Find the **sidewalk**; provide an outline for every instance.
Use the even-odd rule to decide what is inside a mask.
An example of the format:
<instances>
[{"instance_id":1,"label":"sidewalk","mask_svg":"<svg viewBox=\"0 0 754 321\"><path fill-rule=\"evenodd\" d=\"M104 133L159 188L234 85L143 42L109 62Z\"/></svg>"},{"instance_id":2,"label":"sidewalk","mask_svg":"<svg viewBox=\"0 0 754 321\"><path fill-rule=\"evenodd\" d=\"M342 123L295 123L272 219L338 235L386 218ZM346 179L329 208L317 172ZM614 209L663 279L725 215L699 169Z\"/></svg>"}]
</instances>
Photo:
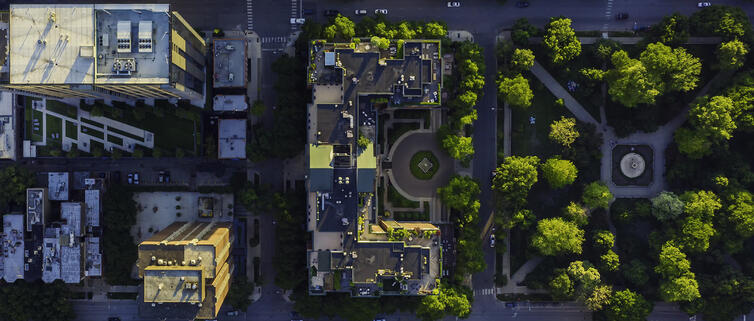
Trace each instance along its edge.
<instances>
[{"instance_id":1,"label":"sidewalk","mask_svg":"<svg viewBox=\"0 0 754 321\"><path fill-rule=\"evenodd\" d=\"M533 67L531 68L531 72L558 98L563 99L565 105L568 110L572 112L577 119L583 122L593 124L599 127L599 123L583 108L583 106L570 95L567 90L562 87L549 73L545 68L535 60Z\"/></svg>"}]
</instances>

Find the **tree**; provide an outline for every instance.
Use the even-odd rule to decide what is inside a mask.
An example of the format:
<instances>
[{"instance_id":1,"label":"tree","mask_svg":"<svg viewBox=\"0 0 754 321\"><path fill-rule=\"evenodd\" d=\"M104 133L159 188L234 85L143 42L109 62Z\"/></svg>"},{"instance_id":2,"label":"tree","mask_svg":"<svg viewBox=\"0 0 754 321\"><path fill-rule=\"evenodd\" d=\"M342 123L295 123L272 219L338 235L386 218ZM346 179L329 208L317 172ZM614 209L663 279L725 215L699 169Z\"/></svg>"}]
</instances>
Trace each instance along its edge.
<instances>
[{"instance_id":1,"label":"tree","mask_svg":"<svg viewBox=\"0 0 754 321\"><path fill-rule=\"evenodd\" d=\"M743 67L748 51L748 45L737 39L735 39L730 41L721 43L718 48L717 51L718 62L721 69L728 70L735 70Z\"/></svg>"},{"instance_id":2,"label":"tree","mask_svg":"<svg viewBox=\"0 0 754 321\"><path fill-rule=\"evenodd\" d=\"M649 280L649 268L642 261L637 259L632 259L628 264L624 264L622 269L621 267L623 276L630 282L634 285L638 287L643 287Z\"/></svg>"},{"instance_id":3,"label":"tree","mask_svg":"<svg viewBox=\"0 0 754 321\"><path fill-rule=\"evenodd\" d=\"M706 251L709 246L709 242L711 238L716 232L711 223L702 221L700 218L694 217L687 217L682 222L680 234L677 240L678 245L685 251L691 253L700 253Z\"/></svg>"},{"instance_id":4,"label":"tree","mask_svg":"<svg viewBox=\"0 0 754 321\"><path fill-rule=\"evenodd\" d=\"M654 29L653 33L655 33L657 38L663 43L671 45L679 45L687 41L689 34L689 19L679 13L675 13L664 17L658 25Z\"/></svg>"},{"instance_id":5,"label":"tree","mask_svg":"<svg viewBox=\"0 0 754 321\"><path fill-rule=\"evenodd\" d=\"M566 272L562 271L557 275L548 283L550 292L555 299L560 300L566 300L570 299L573 295L574 291L574 287L571 280Z\"/></svg>"},{"instance_id":6,"label":"tree","mask_svg":"<svg viewBox=\"0 0 754 321\"><path fill-rule=\"evenodd\" d=\"M627 107L634 107L639 104L651 104L655 102L655 97L661 93L652 81L645 66L639 60L631 59L625 51L620 50L613 53L611 60L615 68L608 71L605 77L608 84L608 91L612 100L620 103Z\"/></svg>"},{"instance_id":7,"label":"tree","mask_svg":"<svg viewBox=\"0 0 754 321\"><path fill-rule=\"evenodd\" d=\"M601 278L599 271L597 271L589 261L572 261L567 268L567 273L576 284L574 293L577 300L585 303L589 298L593 297L595 290L600 286ZM591 307L594 307L600 303L600 297L601 293L598 293L598 296L594 298Z\"/></svg>"},{"instance_id":8,"label":"tree","mask_svg":"<svg viewBox=\"0 0 754 321\"><path fill-rule=\"evenodd\" d=\"M372 36L370 40L370 41L373 46L377 47L382 50L386 50L388 49L390 44L390 40L385 38L383 38L376 36Z\"/></svg>"},{"instance_id":9,"label":"tree","mask_svg":"<svg viewBox=\"0 0 754 321\"><path fill-rule=\"evenodd\" d=\"M102 246L103 253L117 253L117 255L104 255L103 260L103 273L108 284L117 285L131 284L132 280L131 275L131 267L138 257L138 250L130 233L131 228L136 222L137 205L133 198L133 193L121 185L111 185L102 197L102 212L108 214L103 216L102 224L107 233L103 233Z\"/></svg>"},{"instance_id":10,"label":"tree","mask_svg":"<svg viewBox=\"0 0 754 321\"><path fill-rule=\"evenodd\" d=\"M652 213L658 220L663 221L672 220L682 213L684 208L684 204L675 193L666 191L661 192L655 197L651 199L652 205Z\"/></svg>"},{"instance_id":11,"label":"tree","mask_svg":"<svg viewBox=\"0 0 754 321\"><path fill-rule=\"evenodd\" d=\"M512 27L511 33L511 37L514 43L520 46L524 46L528 45L529 38L535 36L537 33L537 28L530 24L526 18L518 18L514 23Z\"/></svg>"},{"instance_id":12,"label":"tree","mask_svg":"<svg viewBox=\"0 0 754 321\"><path fill-rule=\"evenodd\" d=\"M15 165L11 165L0 170L0 208L4 214L5 213L14 208L25 204L26 200L26 189L32 186L34 182L34 177L32 173L25 168Z\"/></svg>"},{"instance_id":13,"label":"tree","mask_svg":"<svg viewBox=\"0 0 754 321\"><path fill-rule=\"evenodd\" d=\"M462 103L470 108L473 108L477 101L478 97L476 93L472 91L466 91L456 97Z\"/></svg>"},{"instance_id":14,"label":"tree","mask_svg":"<svg viewBox=\"0 0 754 321\"><path fill-rule=\"evenodd\" d=\"M135 148L133 153L132 156L136 158L143 158L144 154L143 150L140 148Z\"/></svg>"},{"instance_id":15,"label":"tree","mask_svg":"<svg viewBox=\"0 0 754 321\"><path fill-rule=\"evenodd\" d=\"M711 151L712 144L707 134L699 130L689 129L685 127L680 127L674 134L674 139L678 147L678 151L692 159L699 159L709 154Z\"/></svg>"},{"instance_id":16,"label":"tree","mask_svg":"<svg viewBox=\"0 0 754 321\"><path fill-rule=\"evenodd\" d=\"M530 106L533 95L532 90L530 89L528 80L519 74L513 78L502 77L498 82L498 91L501 97L510 104L514 106L525 108Z\"/></svg>"},{"instance_id":17,"label":"tree","mask_svg":"<svg viewBox=\"0 0 754 321\"><path fill-rule=\"evenodd\" d=\"M254 291L254 283L249 281L245 276L238 276L233 278L226 298L226 302L231 305L234 309L238 310L245 311L251 303L250 297Z\"/></svg>"},{"instance_id":18,"label":"tree","mask_svg":"<svg viewBox=\"0 0 754 321\"><path fill-rule=\"evenodd\" d=\"M561 116L561 119L555 121L550 125L550 129L549 138L555 142L567 148L570 148L572 143L573 144L580 135L576 128L576 121L574 117L566 118L565 116Z\"/></svg>"},{"instance_id":19,"label":"tree","mask_svg":"<svg viewBox=\"0 0 754 321\"><path fill-rule=\"evenodd\" d=\"M680 198L684 203L684 211L687 215L704 220L709 220L713 218L715 214L715 212L722 208L722 205L719 197L710 191L701 190L699 191L688 191L682 194Z\"/></svg>"},{"instance_id":20,"label":"tree","mask_svg":"<svg viewBox=\"0 0 754 321\"><path fill-rule=\"evenodd\" d=\"M583 203L588 207L593 209L597 208L601 208L608 209L610 200L612 200L613 196L608 187L603 183L599 181L595 181L587 185L585 188L582 198Z\"/></svg>"},{"instance_id":21,"label":"tree","mask_svg":"<svg viewBox=\"0 0 754 321\"><path fill-rule=\"evenodd\" d=\"M445 316L446 314L464 318L468 317L471 309L471 306L467 296L463 293L447 286L442 286L438 294L436 295L428 295L423 297L416 314L422 321L430 321L437 320Z\"/></svg>"},{"instance_id":22,"label":"tree","mask_svg":"<svg viewBox=\"0 0 754 321\"><path fill-rule=\"evenodd\" d=\"M582 244L584 240L584 231L579 228L576 224L566 221L561 218L552 218L540 220L537 225L537 231L532 238L532 246L538 250L542 255L556 255L572 253L581 254L582 250Z\"/></svg>"},{"instance_id":23,"label":"tree","mask_svg":"<svg viewBox=\"0 0 754 321\"><path fill-rule=\"evenodd\" d=\"M535 60L535 56L532 50L528 49L522 49L516 48L513 53L511 59L512 64L515 69L521 72L528 70L533 66Z\"/></svg>"},{"instance_id":24,"label":"tree","mask_svg":"<svg viewBox=\"0 0 754 321\"><path fill-rule=\"evenodd\" d=\"M545 28L545 35L543 41L544 45L549 51L552 61L557 64L572 60L581 53L581 42L576 38L575 32L571 26L571 20L567 18L552 18L550 22Z\"/></svg>"},{"instance_id":25,"label":"tree","mask_svg":"<svg viewBox=\"0 0 754 321\"><path fill-rule=\"evenodd\" d=\"M720 36L726 39L741 38L751 30L751 26L746 13L738 7L714 5L695 12L690 18L690 23L696 34L705 35L713 35Z\"/></svg>"},{"instance_id":26,"label":"tree","mask_svg":"<svg viewBox=\"0 0 754 321\"><path fill-rule=\"evenodd\" d=\"M444 300L438 295L428 295L423 297L421 303L418 308L416 313L417 317L423 321L432 321L437 320L445 316L445 312L446 306Z\"/></svg>"},{"instance_id":27,"label":"tree","mask_svg":"<svg viewBox=\"0 0 754 321\"><path fill-rule=\"evenodd\" d=\"M349 18L342 16L339 14L334 20L333 24L325 28L324 33L325 37L330 41L339 40L346 40L348 41L355 36L355 24Z\"/></svg>"},{"instance_id":28,"label":"tree","mask_svg":"<svg viewBox=\"0 0 754 321\"><path fill-rule=\"evenodd\" d=\"M655 271L666 279L671 279L681 277L690 271L690 263L687 259L685 254L672 242L666 242L662 247L659 257L659 263L657 267L655 267Z\"/></svg>"},{"instance_id":29,"label":"tree","mask_svg":"<svg viewBox=\"0 0 754 321\"><path fill-rule=\"evenodd\" d=\"M601 268L606 271L617 271L620 265L620 260L618 255L612 250L609 250L600 256L600 260Z\"/></svg>"},{"instance_id":30,"label":"tree","mask_svg":"<svg viewBox=\"0 0 754 321\"><path fill-rule=\"evenodd\" d=\"M435 39L444 37L448 34L445 26L439 23L435 22L428 22L424 28L424 38Z\"/></svg>"},{"instance_id":31,"label":"tree","mask_svg":"<svg viewBox=\"0 0 754 321\"><path fill-rule=\"evenodd\" d=\"M728 219L733 225L736 232L742 237L746 238L754 236L754 200L751 193L747 191L739 191L731 194L728 198L728 204L726 209L728 213Z\"/></svg>"},{"instance_id":32,"label":"tree","mask_svg":"<svg viewBox=\"0 0 754 321\"><path fill-rule=\"evenodd\" d=\"M442 145L443 149L447 151L452 158L463 161L469 160L473 156L474 152L473 142L471 137L467 137L450 134L445 137L442 141Z\"/></svg>"},{"instance_id":33,"label":"tree","mask_svg":"<svg viewBox=\"0 0 754 321\"><path fill-rule=\"evenodd\" d=\"M612 294L612 287L607 285L597 285L594 289L589 296L584 301L585 305L589 310L594 311L598 311L602 309L606 305L610 302L610 298Z\"/></svg>"},{"instance_id":34,"label":"tree","mask_svg":"<svg viewBox=\"0 0 754 321\"><path fill-rule=\"evenodd\" d=\"M573 183L577 177L578 171L575 165L569 160L554 158L550 158L541 165L542 175L547 180L551 187L557 189Z\"/></svg>"},{"instance_id":35,"label":"tree","mask_svg":"<svg viewBox=\"0 0 754 321\"><path fill-rule=\"evenodd\" d=\"M688 53L684 48L680 47L672 49L664 44L658 43L649 44L645 50L641 53L640 58L641 63L645 66L651 81L661 93L674 90L676 91L687 92L696 88L701 70L701 63L699 59Z\"/></svg>"},{"instance_id":36,"label":"tree","mask_svg":"<svg viewBox=\"0 0 754 321\"><path fill-rule=\"evenodd\" d=\"M40 281L32 282L21 280L9 284L0 279L0 303L0 320L15 321L41 320L52 321L68 321L76 319L76 316L72 306L71 295L67 285L60 280L47 284Z\"/></svg>"},{"instance_id":37,"label":"tree","mask_svg":"<svg viewBox=\"0 0 754 321\"><path fill-rule=\"evenodd\" d=\"M360 134L358 140L357 139L357 144L360 148L364 149L368 147L371 143L372 141L366 136L359 133Z\"/></svg>"},{"instance_id":38,"label":"tree","mask_svg":"<svg viewBox=\"0 0 754 321\"><path fill-rule=\"evenodd\" d=\"M250 111L252 115L259 117L261 117L264 113L267 107L266 106L263 101L259 100L255 100L252 106Z\"/></svg>"},{"instance_id":39,"label":"tree","mask_svg":"<svg viewBox=\"0 0 754 321\"><path fill-rule=\"evenodd\" d=\"M468 209L479 209L479 199L480 189L478 183L471 177L458 175L451 178L447 186L438 188L437 192L440 198L445 205L453 209L464 211Z\"/></svg>"},{"instance_id":40,"label":"tree","mask_svg":"<svg viewBox=\"0 0 754 321\"><path fill-rule=\"evenodd\" d=\"M593 239L595 248L602 252L605 252L611 249L614 245L615 236L608 230L599 230L594 232Z\"/></svg>"},{"instance_id":41,"label":"tree","mask_svg":"<svg viewBox=\"0 0 754 321\"><path fill-rule=\"evenodd\" d=\"M570 202L569 205L564 208L563 213L564 216L578 226L583 226L587 224L589 218L587 210L583 206L579 204L574 202Z\"/></svg>"},{"instance_id":42,"label":"tree","mask_svg":"<svg viewBox=\"0 0 754 321\"><path fill-rule=\"evenodd\" d=\"M689 120L691 124L706 134L716 139L727 140L731 138L733 132L737 127L731 114L734 109L733 101L729 98L725 96L715 96L710 99L705 97L696 102L689 111Z\"/></svg>"},{"instance_id":43,"label":"tree","mask_svg":"<svg viewBox=\"0 0 754 321\"><path fill-rule=\"evenodd\" d=\"M693 273L689 272L688 273L680 277L661 282L659 291L661 296L665 301L672 302L690 301L700 297L698 285Z\"/></svg>"},{"instance_id":44,"label":"tree","mask_svg":"<svg viewBox=\"0 0 754 321\"><path fill-rule=\"evenodd\" d=\"M537 165L539 162L539 158L535 156L528 156L524 157L516 156L506 157L503 162L496 170L496 174L493 178L492 185L492 190L499 194L502 199L516 204L520 204L524 203L531 187L538 181L537 174Z\"/></svg>"},{"instance_id":45,"label":"tree","mask_svg":"<svg viewBox=\"0 0 754 321\"><path fill-rule=\"evenodd\" d=\"M609 305L608 304L604 311L607 321L645 321L647 316L652 312L653 304L645 299L642 295L634 292L629 289L626 289L621 291L617 291L612 294Z\"/></svg>"}]
</instances>

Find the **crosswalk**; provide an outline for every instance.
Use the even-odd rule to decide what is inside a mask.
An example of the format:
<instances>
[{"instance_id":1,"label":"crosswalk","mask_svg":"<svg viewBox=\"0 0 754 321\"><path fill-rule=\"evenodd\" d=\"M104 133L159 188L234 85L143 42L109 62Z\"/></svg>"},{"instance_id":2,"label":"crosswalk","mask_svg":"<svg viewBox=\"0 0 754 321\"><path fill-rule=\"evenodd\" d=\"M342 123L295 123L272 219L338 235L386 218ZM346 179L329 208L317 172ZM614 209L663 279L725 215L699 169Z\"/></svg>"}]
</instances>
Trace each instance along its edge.
<instances>
[{"instance_id":1,"label":"crosswalk","mask_svg":"<svg viewBox=\"0 0 754 321\"><path fill-rule=\"evenodd\" d=\"M474 290L474 296L491 295L495 295L495 288L485 288L487 289L482 289Z\"/></svg>"},{"instance_id":2,"label":"crosswalk","mask_svg":"<svg viewBox=\"0 0 754 321\"><path fill-rule=\"evenodd\" d=\"M247 30L253 30L253 1L251 0L246 0L247 16Z\"/></svg>"},{"instance_id":3,"label":"crosswalk","mask_svg":"<svg viewBox=\"0 0 754 321\"><path fill-rule=\"evenodd\" d=\"M291 7L290 18L293 19L299 18L301 17L301 13L300 9L301 9L299 6L300 0L291 0ZM292 32L296 31L299 27L297 23L290 23L291 31Z\"/></svg>"},{"instance_id":4,"label":"crosswalk","mask_svg":"<svg viewBox=\"0 0 754 321\"><path fill-rule=\"evenodd\" d=\"M276 36L274 37L261 37L262 41L263 44L270 43L283 43L287 42L288 38L287 36Z\"/></svg>"}]
</instances>

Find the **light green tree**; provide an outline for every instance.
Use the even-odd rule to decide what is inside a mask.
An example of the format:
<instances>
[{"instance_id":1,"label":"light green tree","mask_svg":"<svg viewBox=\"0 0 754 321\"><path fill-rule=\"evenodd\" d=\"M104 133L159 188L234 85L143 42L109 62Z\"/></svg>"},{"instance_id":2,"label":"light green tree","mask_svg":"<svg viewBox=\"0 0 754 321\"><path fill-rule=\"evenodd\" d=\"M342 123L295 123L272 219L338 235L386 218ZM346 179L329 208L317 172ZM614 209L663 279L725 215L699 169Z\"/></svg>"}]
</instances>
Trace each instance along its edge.
<instances>
[{"instance_id":1,"label":"light green tree","mask_svg":"<svg viewBox=\"0 0 754 321\"><path fill-rule=\"evenodd\" d=\"M546 27L543 42L548 51L553 62L559 64L573 59L581 54L581 44L576 35L574 30L571 26L571 20L567 18L553 18Z\"/></svg>"},{"instance_id":2,"label":"light green tree","mask_svg":"<svg viewBox=\"0 0 754 321\"><path fill-rule=\"evenodd\" d=\"M575 253L580 255L582 251L582 244L584 240L584 231L579 228L576 224L566 221L561 218L551 218L540 220L537 225L537 231L532 238L532 246L538 250L542 255L555 255Z\"/></svg>"},{"instance_id":3,"label":"light green tree","mask_svg":"<svg viewBox=\"0 0 754 321\"><path fill-rule=\"evenodd\" d=\"M701 70L701 63L699 59L690 54L682 47L672 49L664 44L658 43L649 44L646 49L642 52L639 59L646 68L651 81L655 84L660 92L675 91L687 92L696 88Z\"/></svg>"},{"instance_id":4,"label":"light green tree","mask_svg":"<svg viewBox=\"0 0 754 321\"><path fill-rule=\"evenodd\" d=\"M519 74L513 78L502 77L498 82L498 91L501 97L510 104L514 106L525 108L531 106L531 100L533 97L533 93L529 85L528 80Z\"/></svg>"},{"instance_id":5,"label":"light green tree","mask_svg":"<svg viewBox=\"0 0 754 321\"><path fill-rule=\"evenodd\" d=\"M551 296L552 294L555 299L561 300L565 300L569 299L573 296L574 292L574 287L571 280L566 271L560 271L548 284Z\"/></svg>"},{"instance_id":6,"label":"light green tree","mask_svg":"<svg viewBox=\"0 0 754 321\"><path fill-rule=\"evenodd\" d=\"M564 208L564 216L579 226L585 226L588 222L588 213L586 209L581 205L572 201L569 205Z\"/></svg>"},{"instance_id":7,"label":"light green tree","mask_svg":"<svg viewBox=\"0 0 754 321\"><path fill-rule=\"evenodd\" d=\"M593 239L595 248L603 252L610 250L614 245L615 236L608 230L598 230L594 232Z\"/></svg>"},{"instance_id":8,"label":"light green tree","mask_svg":"<svg viewBox=\"0 0 754 321\"><path fill-rule=\"evenodd\" d=\"M664 281L660 283L660 290L659 288L660 295L665 301L672 302L687 302L699 298L700 294L698 287L698 283L695 278L693 273L690 272L680 277Z\"/></svg>"},{"instance_id":9,"label":"light green tree","mask_svg":"<svg viewBox=\"0 0 754 321\"><path fill-rule=\"evenodd\" d=\"M601 208L608 209L610 200L612 200L613 196L608 187L603 183L599 181L595 181L587 185L585 188L582 198L583 203L588 207L593 209L597 208Z\"/></svg>"},{"instance_id":10,"label":"light green tree","mask_svg":"<svg viewBox=\"0 0 754 321\"><path fill-rule=\"evenodd\" d=\"M479 199L480 189L478 183L473 178L466 176L453 176L447 185L437 189L437 193L444 204L450 208L462 211L479 207Z\"/></svg>"},{"instance_id":11,"label":"light green tree","mask_svg":"<svg viewBox=\"0 0 754 321\"><path fill-rule=\"evenodd\" d=\"M737 127L732 115L734 108L733 100L725 96L715 96L710 98L705 97L696 102L689 111L689 120L691 124L708 135L716 139L727 140L731 138L733 132Z\"/></svg>"},{"instance_id":12,"label":"light green tree","mask_svg":"<svg viewBox=\"0 0 754 321\"><path fill-rule=\"evenodd\" d=\"M612 272L617 271L620 265L620 260L618 255L612 250L609 250L600 256L600 264L603 270Z\"/></svg>"},{"instance_id":13,"label":"light green tree","mask_svg":"<svg viewBox=\"0 0 754 321\"><path fill-rule=\"evenodd\" d=\"M748 46L737 38L720 44L717 50L718 63L719 63L721 69L730 70L734 70L743 67L748 51Z\"/></svg>"},{"instance_id":14,"label":"light green tree","mask_svg":"<svg viewBox=\"0 0 754 321\"><path fill-rule=\"evenodd\" d=\"M389 39L383 38L376 36L372 36L370 40L370 43L374 46L378 47L380 49L385 50L389 48L390 43Z\"/></svg>"},{"instance_id":15,"label":"light green tree","mask_svg":"<svg viewBox=\"0 0 754 321\"><path fill-rule=\"evenodd\" d=\"M646 67L639 60L631 59L625 51L620 50L613 53L611 60L614 66L605 76L608 84L608 92L613 100L622 104L628 107L633 107L639 104L654 104L656 96L660 94L660 91L652 81Z\"/></svg>"},{"instance_id":16,"label":"light green tree","mask_svg":"<svg viewBox=\"0 0 754 321\"><path fill-rule=\"evenodd\" d=\"M683 250L689 253L700 253L706 251L709 247L710 240L715 233L716 232L711 223L705 222L696 217L688 217L683 220L681 227L680 234L676 241Z\"/></svg>"},{"instance_id":17,"label":"light green tree","mask_svg":"<svg viewBox=\"0 0 754 321\"><path fill-rule=\"evenodd\" d=\"M334 20L333 24L325 28L324 32L325 36L329 41L338 40L343 40L350 41L354 37L355 33L355 24L350 19L339 14Z\"/></svg>"},{"instance_id":18,"label":"light green tree","mask_svg":"<svg viewBox=\"0 0 754 321\"><path fill-rule=\"evenodd\" d=\"M747 191L739 191L731 194L728 198L727 213L728 211L728 219L733 225L736 232L743 237L746 238L754 236L754 200L751 193Z\"/></svg>"},{"instance_id":19,"label":"light green tree","mask_svg":"<svg viewBox=\"0 0 754 321\"><path fill-rule=\"evenodd\" d=\"M438 38L441 38L447 36L447 31L445 27L441 24L436 22L430 22L425 25L424 32L425 39L426 38L434 39Z\"/></svg>"},{"instance_id":20,"label":"light green tree","mask_svg":"<svg viewBox=\"0 0 754 321\"><path fill-rule=\"evenodd\" d=\"M550 132L548 137L552 140L565 147L570 148L570 147L580 135L576 128L576 121L574 117L567 118L562 115L560 120L553 121L553 122L550 126Z\"/></svg>"},{"instance_id":21,"label":"light green tree","mask_svg":"<svg viewBox=\"0 0 754 321\"><path fill-rule=\"evenodd\" d=\"M692 159L699 159L711 153L712 143L706 133L699 130L689 129L681 126L674 134L674 139L680 152Z\"/></svg>"},{"instance_id":22,"label":"light green tree","mask_svg":"<svg viewBox=\"0 0 754 321\"><path fill-rule=\"evenodd\" d=\"M642 295L634 292L629 289L621 290L613 293L610 299L610 303L605 308L604 313L608 321L645 321L647 316L652 312L653 304L645 299Z\"/></svg>"},{"instance_id":23,"label":"light green tree","mask_svg":"<svg viewBox=\"0 0 754 321\"><path fill-rule=\"evenodd\" d=\"M578 171L575 165L569 160L554 158L550 158L541 165L542 175L547 180L551 187L557 189L573 183L578 175Z\"/></svg>"},{"instance_id":24,"label":"light green tree","mask_svg":"<svg viewBox=\"0 0 754 321\"><path fill-rule=\"evenodd\" d=\"M666 191L661 192L655 197L651 199L652 205L652 213L659 221L666 221L674 219L682 213L684 209L684 204L675 193Z\"/></svg>"},{"instance_id":25,"label":"light green tree","mask_svg":"<svg viewBox=\"0 0 754 321\"><path fill-rule=\"evenodd\" d=\"M471 137L467 137L450 134L445 137L442 141L443 148L447 151L452 158L463 161L468 159L472 157L474 153L474 149Z\"/></svg>"},{"instance_id":26,"label":"light green tree","mask_svg":"<svg viewBox=\"0 0 754 321\"><path fill-rule=\"evenodd\" d=\"M674 243L669 241L663 244L659 257L659 263L657 267L655 267L655 272L656 272L666 279L671 279L681 277L690 271L690 262L686 259L686 254L681 251Z\"/></svg>"},{"instance_id":27,"label":"light green tree","mask_svg":"<svg viewBox=\"0 0 754 321\"><path fill-rule=\"evenodd\" d=\"M535 56L532 50L528 49L522 49L516 48L513 53L511 58L511 62L513 66L516 70L521 71L529 70L533 65L535 60Z\"/></svg>"},{"instance_id":28,"label":"light green tree","mask_svg":"<svg viewBox=\"0 0 754 321\"><path fill-rule=\"evenodd\" d=\"M704 220L711 220L714 216L716 211L722 208L721 200L715 193L710 191L701 190L699 191L688 191L682 194L680 198L684 203L684 211L687 215Z\"/></svg>"},{"instance_id":29,"label":"light green tree","mask_svg":"<svg viewBox=\"0 0 754 321\"><path fill-rule=\"evenodd\" d=\"M591 294L584 301L584 303L587 308L592 311L597 311L602 310L604 306L610 302L610 298L612 294L612 286L602 284L595 287Z\"/></svg>"},{"instance_id":30,"label":"light green tree","mask_svg":"<svg viewBox=\"0 0 754 321\"><path fill-rule=\"evenodd\" d=\"M492 184L492 190L499 194L503 200L519 204L525 201L529 191L538 180L537 175L537 165L539 162L539 158L535 156L528 156L524 157L516 156L506 157L503 162L496 170L496 174L493 179Z\"/></svg>"}]
</instances>

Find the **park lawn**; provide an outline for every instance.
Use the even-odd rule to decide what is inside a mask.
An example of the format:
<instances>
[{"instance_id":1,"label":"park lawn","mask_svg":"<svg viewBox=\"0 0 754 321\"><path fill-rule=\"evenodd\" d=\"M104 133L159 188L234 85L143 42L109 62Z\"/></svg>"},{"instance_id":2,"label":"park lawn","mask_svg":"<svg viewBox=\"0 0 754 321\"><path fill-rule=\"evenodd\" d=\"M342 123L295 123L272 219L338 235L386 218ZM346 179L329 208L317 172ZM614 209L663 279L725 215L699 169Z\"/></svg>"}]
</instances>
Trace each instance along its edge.
<instances>
[{"instance_id":1,"label":"park lawn","mask_svg":"<svg viewBox=\"0 0 754 321\"><path fill-rule=\"evenodd\" d=\"M77 118L78 114L78 107L66 104L62 102L55 100L49 100L49 98L46 102L46 109L53 112L75 119Z\"/></svg>"},{"instance_id":2,"label":"park lawn","mask_svg":"<svg viewBox=\"0 0 754 321\"><path fill-rule=\"evenodd\" d=\"M48 141L60 143L62 140L62 119L48 114L46 116L46 136ZM54 133L58 138L52 138Z\"/></svg>"},{"instance_id":3,"label":"park lawn","mask_svg":"<svg viewBox=\"0 0 754 321\"><path fill-rule=\"evenodd\" d=\"M42 142L44 133L44 124L43 120L44 114L40 111L35 110L31 110L31 120L28 125L31 129L31 135L30 137L33 142ZM37 129L34 129L33 120L36 120L38 124Z\"/></svg>"},{"instance_id":4,"label":"park lawn","mask_svg":"<svg viewBox=\"0 0 754 321\"><path fill-rule=\"evenodd\" d=\"M73 122L69 121L66 120L66 137L73 139L78 139L78 124Z\"/></svg>"},{"instance_id":5,"label":"park lawn","mask_svg":"<svg viewBox=\"0 0 754 321\"><path fill-rule=\"evenodd\" d=\"M556 98L538 79L530 80L530 85L534 95L531 106L525 109L516 107L512 107L512 124L511 151L512 155L516 155L525 156L534 155L544 159L552 156L558 152L561 148L556 144L551 141L548 137L550 129L550 125L553 121L558 120L563 116L568 117L573 117L573 114L564 106L559 106L556 102ZM530 124L529 117L535 117L535 124Z\"/></svg>"},{"instance_id":6,"label":"park lawn","mask_svg":"<svg viewBox=\"0 0 754 321\"><path fill-rule=\"evenodd\" d=\"M395 211L392 213L395 220L398 221L429 221L430 219L429 207L429 203L425 201L424 204L424 210L420 212L418 211Z\"/></svg>"},{"instance_id":7,"label":"park lawn","mask_svg":"<svg viewBox=\"0 0 754 321\"><path fill-rule=\"evenodd\" d=\"M104 140L104 133L101 131L85 126L81 126L81 132L88 135Z\"/></svg>"},{"instance_id":8,"label":"park lawn","mask_svg":"<svg viewBox=\"0 0 754 321\"><path fill-rule=\"evenodd\" d=\"M401 208L419 208L420 204L418 201L413 201L406 198L397 191L392 185L389 185L387 198L389 202L394 206L392 207Z\"/></svg>"}]
</instances>

